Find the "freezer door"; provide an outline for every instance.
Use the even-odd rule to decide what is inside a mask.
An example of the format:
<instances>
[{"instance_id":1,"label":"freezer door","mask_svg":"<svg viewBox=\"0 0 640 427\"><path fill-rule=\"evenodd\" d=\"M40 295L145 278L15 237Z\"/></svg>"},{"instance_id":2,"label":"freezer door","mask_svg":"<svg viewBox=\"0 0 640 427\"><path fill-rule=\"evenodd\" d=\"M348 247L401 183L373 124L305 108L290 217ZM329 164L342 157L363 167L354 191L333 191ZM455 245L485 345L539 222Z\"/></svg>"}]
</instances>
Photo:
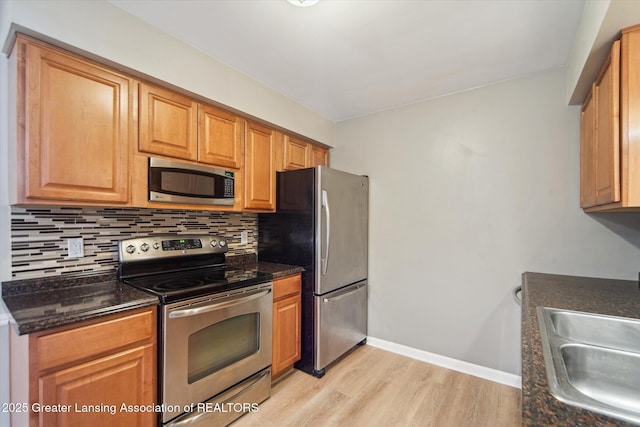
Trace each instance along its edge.
<instances>
[{"instance_id":1,"label":"freezer door","mask_svg":"<svg viewBox=\"0 0 640 427\"><path fill-rule=\"evenodd\" d=\"M343 289L321 296L315 296L314 301L316 313L316 339L314 367L315 371L321 371L328 365L366 338L367 334L367 282L363 281Z\"/></svg>"},{"instance_id":2,"label":"freezer door","mask_svg":"<svg viewBox=\"0 0 640 427\"><path fill-rule=\"evenodd\" d=\"M368 278L368 178L321 166L317 169L316 192L316 206L317 212L316 235L320 237L316 239L316 275L315 294L321 295Z\"/></svg>"}]
</instances>

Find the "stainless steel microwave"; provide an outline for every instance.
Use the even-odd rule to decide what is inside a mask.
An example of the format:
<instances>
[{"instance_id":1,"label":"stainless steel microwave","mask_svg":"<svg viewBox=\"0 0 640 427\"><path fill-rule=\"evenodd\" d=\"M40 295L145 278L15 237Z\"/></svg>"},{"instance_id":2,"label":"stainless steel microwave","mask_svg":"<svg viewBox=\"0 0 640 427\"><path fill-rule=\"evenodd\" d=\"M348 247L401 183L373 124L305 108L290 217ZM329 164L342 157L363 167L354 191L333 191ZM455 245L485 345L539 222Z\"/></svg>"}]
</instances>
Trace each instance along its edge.
<instances>
[{"instance_id":1,"label":"stainless steel microwave","mask_svg":"<svg viewBox=\"0 0 640 427\"><path fill-rule=\"evenodd\" d=\"M234 172L211 167L201 166L170 160L155 158L149 158L148 179L149 201L156 202L234 206L235 200L235 176Z\"/></svg>"}]
</instances>

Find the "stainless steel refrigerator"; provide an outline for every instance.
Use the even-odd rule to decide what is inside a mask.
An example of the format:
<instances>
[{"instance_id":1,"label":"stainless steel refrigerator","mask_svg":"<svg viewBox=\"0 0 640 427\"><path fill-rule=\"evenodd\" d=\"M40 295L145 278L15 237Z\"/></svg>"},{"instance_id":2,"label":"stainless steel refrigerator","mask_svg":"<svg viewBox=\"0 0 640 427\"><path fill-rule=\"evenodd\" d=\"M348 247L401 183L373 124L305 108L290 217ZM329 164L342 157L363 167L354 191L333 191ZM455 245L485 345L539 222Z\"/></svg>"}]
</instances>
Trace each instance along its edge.
<instances>
[{"instance_id":1,"label":"stainless steel refrigerator","mask_svg":"<svg viewBox=\"0 0 640 427\"><path fill-rule=\"evenodd\" d=\"M259 233L258 256L259 260L302 266L305 270L302 276L302 357L295 367L318 377L324 376L326 367L357 345L365 343L367 334L368 216L368 178L325 167L311 168L277 173L277 213L259 215Z\"/></svg>"}]
</instances>

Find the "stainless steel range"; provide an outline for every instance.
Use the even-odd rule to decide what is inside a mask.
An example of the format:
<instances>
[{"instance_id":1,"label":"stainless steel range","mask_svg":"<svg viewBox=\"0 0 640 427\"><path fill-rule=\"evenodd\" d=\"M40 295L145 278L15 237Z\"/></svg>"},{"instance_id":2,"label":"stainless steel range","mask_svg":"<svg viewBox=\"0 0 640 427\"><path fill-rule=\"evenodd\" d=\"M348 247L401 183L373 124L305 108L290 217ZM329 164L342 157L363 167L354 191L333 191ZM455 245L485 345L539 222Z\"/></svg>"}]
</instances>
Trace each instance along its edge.
<instances>
[{"instance_id":1,"label":"stainless steel range","mask_svg":"<svg viewBox=\"0 0 640 427\"><path fill-rule=\"evenodd\" d=\"M159 400L162 404L161 424L165 426L225 426L244 413L255 411L258 404L270 396L271 381L272 329L272 276L267 273L226 268L225 252L229 251L224 237L209 235L155 235L148 237L124 240L119 243L119 278L125 283L157 295L161 304L159 315Z\"/></svg>"}]
</instances>

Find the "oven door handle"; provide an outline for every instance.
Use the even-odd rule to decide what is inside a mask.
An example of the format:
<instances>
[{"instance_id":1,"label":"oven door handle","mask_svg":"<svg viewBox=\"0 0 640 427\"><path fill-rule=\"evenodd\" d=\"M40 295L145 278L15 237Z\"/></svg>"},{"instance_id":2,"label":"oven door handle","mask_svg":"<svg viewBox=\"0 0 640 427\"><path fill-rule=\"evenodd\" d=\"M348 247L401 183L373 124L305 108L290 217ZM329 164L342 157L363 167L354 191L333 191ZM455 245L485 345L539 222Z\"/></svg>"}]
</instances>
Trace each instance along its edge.
<instances>
[{"instance_id":1,"label":"oven door handle","mask_svg":"<svg viewBox=\"0 0 640 427\"><path fill-rule=\"evenodd\" d=\"M193 316L240 304L263 297L272 292L271 288L264 290L257 290L241 294L236 296L236 295L226 298L221 301L215 301L210 304L201 307L180 309L170 312L168 318L179 318Z\"/></svg>"},{"instance_id":2,"label":"oven door handle","mask_svg":"<svg viewBox=\"0 0 640 427\"><path fill-rule=\"evenodd\" d=\"M267 369L255 378L250 378L235 386L230 390L202 403L219 404L223 407L238 400L238 398L248 393L265 379L265 377L271 375L271 370ZM204 425L214 420L207 418L213 415L209 412L202 411L197 413L193 412L178 419L174 422L170 423L167 427L173 427Z\"/></svg>"}]
</instances>

